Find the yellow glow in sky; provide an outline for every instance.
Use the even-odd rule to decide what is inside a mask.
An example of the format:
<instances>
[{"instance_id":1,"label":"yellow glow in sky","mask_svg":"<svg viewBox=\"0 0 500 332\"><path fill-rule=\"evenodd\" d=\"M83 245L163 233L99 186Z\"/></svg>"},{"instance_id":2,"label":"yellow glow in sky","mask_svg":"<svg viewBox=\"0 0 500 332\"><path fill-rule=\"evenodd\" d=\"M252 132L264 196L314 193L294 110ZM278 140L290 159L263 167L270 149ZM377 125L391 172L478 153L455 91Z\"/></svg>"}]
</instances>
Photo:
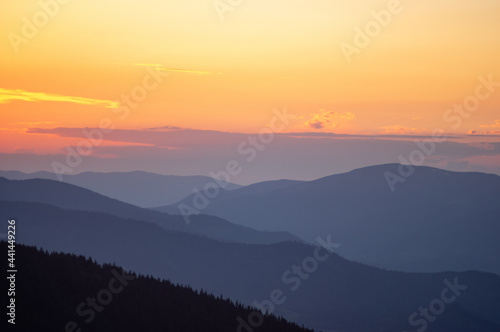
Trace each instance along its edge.
<instances>
[{"instance_id":1,"label":"yellow glow in sky","mask_svg":"<svg viewBox=\"0 0 500 332\"><path fill-rule=\"evenodd\" d=\"M264 0L243 1L218 13L214 1L60 0L1 1L0 40L0 113L7 129L18 128L8 123L31 122L53 122L62 127L96 126L102 117L113 115L110 111L123 94L129 94L142 85L149 68L159 68L169 74L118 124L120 128L142 128L163 125L237 132L255 132L268 122L274 108L286 107L299 116L287 131L327 131L341 133L385 133L392 128L398 132L431 132L436 127L459 133L482 130L499 119L500 90L481 102L479 109L456 130L443 120L443 112L473 93L479 78L491 76L500 82L500 2L496 0L381 1L377 0L332 1ZM327 117L334 125L318 125L318 119L325 119L325 112L353 115L339 122ZM27 142L35 136L5 129L0 136L17 135ZM341 46L347 44L357 49L348 62Z\"/></svg>"}]
</instances>

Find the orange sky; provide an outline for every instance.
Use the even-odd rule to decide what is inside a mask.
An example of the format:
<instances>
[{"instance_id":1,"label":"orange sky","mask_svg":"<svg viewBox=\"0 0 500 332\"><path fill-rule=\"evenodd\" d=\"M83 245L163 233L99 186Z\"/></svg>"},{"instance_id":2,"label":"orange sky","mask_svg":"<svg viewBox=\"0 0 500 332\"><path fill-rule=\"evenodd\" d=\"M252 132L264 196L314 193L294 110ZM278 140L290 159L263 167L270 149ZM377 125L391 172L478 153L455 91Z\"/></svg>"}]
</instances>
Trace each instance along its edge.
<instances>
[{"instance_id":1,"label":"orange sky","mask_svg":"<svg viewBox=\"0 0 500 332\"><path fill-rule=\"evenodd\" d=\"M373 21L372 11L386 10L390 1L366 0L337 1L261 0L244 1L221 19L213 6L214 1L114 0L68 1L63 5L54 0L41 0L58 7L48 7L53 17L44 14L38 0L1 1L0 40L0 152L31 151L37 153L54 152L79 140L54 135L26 133L26 128L96 127L103 118L110 118L116 127L122 129L137 129L166 125L197 129L249 133L258 131L270 121L273 109L285 107L298 117L284 130L290 132L328 132L358 134L400 134L431 133L435 127L451 133L500 133L500 88L480 104L479 108L455 128L443 119L444 111L474 94L480 76L500 82L500 2L496 0L467 1L463 0L400 1L400 13L392 15L391 22L348 62L340 48L341 42L354 45L355 31ZM151 88L146 97L123 119L115 112L122 95L141 90L146 79ZM161 83L150 80L151 70L162 71ZM24 25L35 20L39 27L32 31Z\"/></svg>"}]
</instances>

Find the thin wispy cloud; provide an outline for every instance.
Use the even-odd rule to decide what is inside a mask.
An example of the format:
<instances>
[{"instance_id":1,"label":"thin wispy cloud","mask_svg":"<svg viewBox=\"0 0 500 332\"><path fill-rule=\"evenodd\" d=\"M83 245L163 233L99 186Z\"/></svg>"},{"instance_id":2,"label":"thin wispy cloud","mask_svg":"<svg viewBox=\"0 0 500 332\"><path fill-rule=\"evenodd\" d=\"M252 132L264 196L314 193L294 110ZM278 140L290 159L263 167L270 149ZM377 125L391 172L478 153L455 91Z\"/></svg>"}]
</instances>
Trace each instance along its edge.
<instances>
[{"instance_id":1,"label":"thin wispy cloud","mask_svg":"<svg viewBox=\"0 0 500 332\"><path fill-rule=\"evenodd\" d=\"M398 125L394 126L389 126L381 127L382 131L383 130L382 134L420 134L425 133L425 131L417 128L410 128L402 126L396 126Z\"/></svg>"},{"instance_id":2,"label":"thin wispy cloud","mask_svg":"<svg viewBox=\"0 0 500 332\"><path fill-rule=\"evenodd\" d=\"M495 124L491 125L482 125L479 127L490 128L500 128L500 120L495 120Z\"/></svg>"},{"instance_id":3,"label":"thin wispy cloud","mask_svg":"<svg viewBox=\"0 0 500 332\"><path fill-rule=\"evenodd\" d=\"M469 143L468 146L474 147L481 150L495 150L496 148L494 144L487 142L483 143Z\"/></svg>"},{"instance_id":4,"label":"thin wispy cloud","mask_svg":"<svg viewBox=\"0 0 500 332\"><path fill-rule=\"evenodd\" d=\"M355 119L355 115L349 111L344 113L332 111L328 111L321 109L319 113L313 114L311 119L305 122L305 125L314 129L336 128L345 122Z\"/></svg>"},{"instance_id":5,"label":"thin wispy cloud","mask_svg":"<svg viewBox=\"0 0 500 332\"><path fill-rule=\"evenodd\" d=\"M157 70L168 72L176 72L192 74L203 75L211 75L215 73L212 73L207 71L193 70L187 69L173 68L169 68L164 66L160 64L137 63L136 63L132 65L138 66L155 68ZM216 73L219 74L221 73Z\"/></svg>"},{"instance_id":6,"label":"thin wispy cloud","mask_svg":"<svg viewBox=\"0 0 500 332\"><path fill-rule=\"evenodd\" d=\"M162 126L156 127L146 128L145 130L157 131L170 130L180 130L185 129L180 127L167 125L166 126Z\"/></svg>"},{"instance_id":7,"label":"thin wispy cloud","mask_svg":"<svg viewBox=\"0 0 500 332\"><path fill-rule=\"evenodd\" d=\"M58 122L48 121L43 121L41 122L20 122L10 123L10 125L14 125L31 126L46 125L50 125L55 124Z\"/></svg>"},{"instance_id":8,"label":"thin wispy cloud","mask_svg":"<svg viewBox=\"0 0 500 332\"><path fill-rule=\"evenodd\" d=\"M483 135L491 135L495 136L500 135L500 120L495 120L495 123L491 125L481 125L478 127L485 128L489 128L490 130L479 131L475 130L469 130L468 134L471 135L479 136Z\"/></svg>"},{"instance_id":9,"label":"thin wispy cloud","mask_svg":"<svg viewBox=\"0 0 500 332\"><path fill-rule=\"evenodd\" d=\"M86 105L96 106L100 106L106 108L118 108L120 105L120 102L97 99L73 96L67 96L58 94L54 94L39 92L32 92L26 91L19 89L6 89L0 88L0 103L10 103L14 101L39 102L65 102Z\"/></svg>"},{"instance_id":10,"label":"thin wispy cloud","mask_svg":"<svg viewBox=\"0 0 500 332\"><path fill-rule=\"evenodd\" d=\"M389 133L385 134L340 134L328 132L291 132L289 133L279 133L276 135L282 136L286 136L299 138L304 137L326 138L359 139L377 139L400 140L428 139L435 138L430 134L393 134ZM450 139L458 140L464 137L460 135L447 134L443 134L443 138L452 140Z\"/></svg>"},{"instance_id":11,"label":"thin wispy cloud","mask_svg":"<svg viewBox=\"0 0 500 332\"><path fill-rule=\"evenodd\" d=\"M22 129L16 128L10 128L2 127L1 129L0 127L0 131L7 131L18 132L22 133L23 131Z\"/></svg>"}]
</instances>

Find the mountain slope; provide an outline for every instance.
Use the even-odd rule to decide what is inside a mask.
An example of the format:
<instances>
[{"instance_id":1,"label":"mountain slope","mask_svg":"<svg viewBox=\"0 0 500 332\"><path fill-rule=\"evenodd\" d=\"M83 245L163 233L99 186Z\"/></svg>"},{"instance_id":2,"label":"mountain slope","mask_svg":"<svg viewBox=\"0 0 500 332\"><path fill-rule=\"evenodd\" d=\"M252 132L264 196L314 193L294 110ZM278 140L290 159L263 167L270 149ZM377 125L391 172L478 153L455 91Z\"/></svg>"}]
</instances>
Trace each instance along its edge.
<instances>
[{"instance_id":1,"label":"mountain slope","mask_svg":"<svg viewBox=\"0 0 500 332\"><path fill-rule=\"evenodd\" d=\"M494 236L500 233L500 211L498 205L500 194L500 176L478 173L457 173L426 167L415 167L415 172L402 183L397 183L395 192L391 192L384 176L385 172L398 173L398 164L389 164L358 169L348 173L331 176L257 194L249 193L240 194L245 188L239 189L211 200L209 206L202 212L230 220L235 223L262 230L281 230L288 231L308 241L313 241L318 234L332 234L335 241L343 245L337 250L347 258L383 267L418 272L435 272L447 270L461 270L478 269L500 274L500 244ZM175 204L167 208L157 209L174 212ZM181 201L186 204L192 204L192 196Z\"/></svg>"},{"instance_id":2,"label":"mountain slope","mask_svg":"<svg viewBox=\"0 0 500 332\"><path fill-rule=\"evenodd\" d=\"M175 233L163 230L156 225L94 212L83 212L66 210L38 203L16 202L0 202L0 218L5 220L15 218L18 226L17 235L19 243L41 246L45 249L80 254L93 257L100 263L113 262L127 269L184 284L246 303L270 303L269 299L276 299L276 291L281 291L282 295L272 311L294 321L317 329L359 332L364 331L399 331L415 329L409 325L408 319L411 314L440 296L446 285L443 280L467 286L452 303L447 304L445 312L429 325L428 331L443 332L496 332L500 327L500 277L493 274L474 272L458 273L450 272L435 274L415 274L386 271L345 260L333 253L304 244L287 242L269 245L248 245L232 243L223 243L183 233ZM326 234L323 239L328 242Z\"/></svg>"},{"instance_id":3,"label":"mountain slope","mask_svg":"<svg viewBox=\"0 0 500 332\"><path fill-rule=\"evenodd\" d=\"M17 273L16 284L16 309L17 313L15 331L70 331L67 326L73 323L84 331L130 331L185 332L200 331L236 331L238 327L237 317L247 317L253 310L205 293L196 292L189 288L174 285L170 282L125 272L120 267L109 265L100 266L85 257L58 253L45 253L34 248L18 245L16 249L18 265L22 267L22 273ZM266 316L258 331L281 331L312 332L272 316ZM86 299L97 298L95 311L91 305L86 304ZM104 295L107 291L112 296L111 301ZM3 251L6 247L6 242L0 242ZM80 312L76 309L83 303ZM112 294L110 289L116 290Z\"/></svg>"},{"instance_id":4,"label":"mountain slope","mask_svg":"<svg viewBox=\"0 0 500 332\"><path fill-rule=\"evenodd\" d=\"M291 187L298 184L305 183L305 181L285 180L277 180L273 181L267 181L254 184L228 191L222 191L216 196L217 200L243 198L256 196L266 194L278 190ZM171 205L149 208L152 210L172 214L180 214L179 204L173 204ZM193 205L194 195L190 195L175 203L185 203Z\"/></svg>"},{"instance_id":5,"label":"mountain slope","mask_svg":"<svg viewBox=\"0 0 500 332\"><path fill-rule=\"evenodd\" d=\"M111 172L107 173L93 172L86 172L74 175L63 175L64 182L88 189L106 196L131 204L142 207L151 207L175 203L185 197L192 194L194 188L203 189L206 184L212 182L216 184L218 183L211 178L206 176L183 176L163 175L139 171L131 172ZM0 171L0 177L4 177L12 180L22 180L38 178L43 179L58 180L57 174L43 171L28 174L17 171ZM225 188L228 191L242 187L232 183L228 183Z\"/></svg>"},{"instance_id":6,"label":"mountain slope","mask_svg":"<svg viewBox=\"0 0 500 332\"><path fill-rule=\"evenodd\" d=\"M107 213L120 217L156 223L169 230L181 231L225 241L235 242L264 244L285 241L300 241L297 237L285 232L268 232L258 231L242 226L233 224L217 217L199 215L190 219L190 225L186 224L183 218L141 208L113 199L73 185L56 181L42 179L20 180L8 180L0 177L0 200L35 202L46 203L66 209Z\"/></svg>"}]
</instances>

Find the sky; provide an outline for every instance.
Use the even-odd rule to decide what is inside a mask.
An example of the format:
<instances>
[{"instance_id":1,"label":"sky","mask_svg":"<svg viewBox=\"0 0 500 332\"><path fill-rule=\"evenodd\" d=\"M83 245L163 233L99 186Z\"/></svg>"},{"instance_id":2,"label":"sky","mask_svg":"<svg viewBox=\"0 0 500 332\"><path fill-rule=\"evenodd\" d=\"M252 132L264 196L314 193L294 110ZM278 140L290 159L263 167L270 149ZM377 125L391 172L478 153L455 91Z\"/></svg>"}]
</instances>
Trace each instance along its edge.
<instances>
[{"instance_id":1,"label":"sky","mask_svg":"<svg viewBox=\"0 0 500 332\"><path fill-rule=\"evenodd\" d=\"M142 170L177 175L206 174L224 169L230 160L237 160L245 169L233 182L244 184L278 178L312 179L369 165L408 160L415 149L421 149L415 140L434 142L434 131L443 132L447 140L437 142L434 149L427 150L422 164L459 171L482 171L500 174L500 2L496 0L418 0L339 0L216 1L212 0L169 1L161 0L22 0L0 2L0 169L30 172L41 170L65 172Z\"/></svg>"}]
</instances>

